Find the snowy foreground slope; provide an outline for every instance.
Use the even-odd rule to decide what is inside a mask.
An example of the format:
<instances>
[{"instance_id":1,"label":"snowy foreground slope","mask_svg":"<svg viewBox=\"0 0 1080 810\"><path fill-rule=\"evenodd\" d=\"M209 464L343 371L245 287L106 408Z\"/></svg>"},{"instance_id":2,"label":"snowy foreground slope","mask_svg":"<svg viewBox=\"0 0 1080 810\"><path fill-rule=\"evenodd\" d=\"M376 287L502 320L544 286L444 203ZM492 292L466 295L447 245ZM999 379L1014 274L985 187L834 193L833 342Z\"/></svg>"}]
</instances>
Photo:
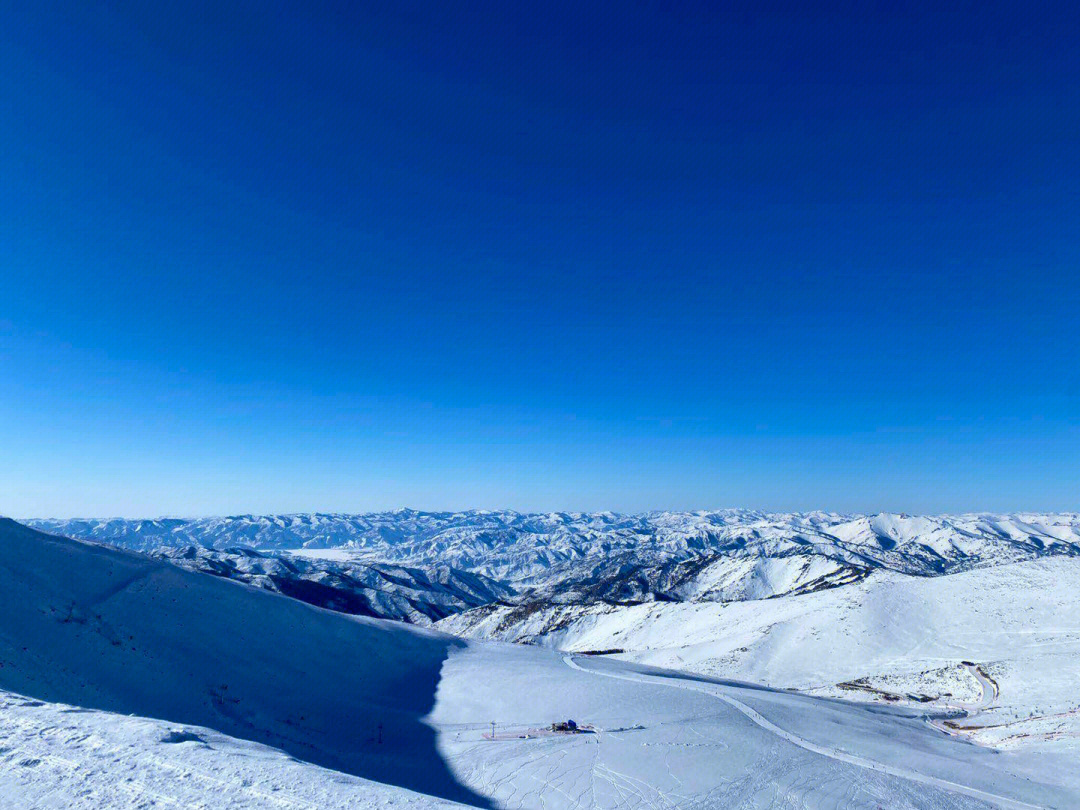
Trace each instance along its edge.
<instances>
[{"instance_id":1,"label":"snowy foreground slope","mask_svg":"<svg viewBox=\"0 0 1080 810\"><path fill-rule=\"evenodd\" d=\"M629 664L507 644L468 642L399 624L320 610L285 597L129 553L44 535L7 521L0 525L0 807L269 807L310 808L462 805L539 808L620 807L1075 807L1080 795L1052 759L1038 761L981 748L946 735L913 711L847 703L642 669ZM551 735L538 730L566 716L591 725L593 734ZM495 740L482 736L497 721Z\"/></svg>"},{"instance_id":2,"label":"snowy foreground slope","mask_svg":"<svg viewBox=\"0 0 1080 810\"><path fill-rule=\"evenodd\" d=\"M214 728L226 734L266 744L325 767L464 801L474 797L450 775L437 751L435 734L421 719L432 710L443 664L457 641L388 621L353 618L312 608L300 602L175 567L140 555L42 534L9 521L0 521L0 688L37 699ZM387 742L377 748L364 745L382 723Z\"/></svg>"}]
</instances>

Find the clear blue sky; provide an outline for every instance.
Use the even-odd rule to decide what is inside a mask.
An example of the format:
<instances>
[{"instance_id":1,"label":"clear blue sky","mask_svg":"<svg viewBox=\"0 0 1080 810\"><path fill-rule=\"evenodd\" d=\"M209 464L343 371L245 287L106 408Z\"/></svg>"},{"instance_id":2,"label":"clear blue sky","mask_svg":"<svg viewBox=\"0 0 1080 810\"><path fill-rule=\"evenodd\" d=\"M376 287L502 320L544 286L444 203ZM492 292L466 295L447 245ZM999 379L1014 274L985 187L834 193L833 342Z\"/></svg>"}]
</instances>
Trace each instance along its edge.
<instances>
[{"instance_id":1,"label":"clear blue sky","mask_svg":"<svg viewBox=\"0 0 1080 810\"><path fill-rule=\"evenodd\" d=\"M0 4L0 513L22 516L209 514L267 511L485 507L536 509L758 508L928 511L1080 508L1080 28L1076 4L894 4L628 3L30 3Z\"/></svg>"}]
</instances>

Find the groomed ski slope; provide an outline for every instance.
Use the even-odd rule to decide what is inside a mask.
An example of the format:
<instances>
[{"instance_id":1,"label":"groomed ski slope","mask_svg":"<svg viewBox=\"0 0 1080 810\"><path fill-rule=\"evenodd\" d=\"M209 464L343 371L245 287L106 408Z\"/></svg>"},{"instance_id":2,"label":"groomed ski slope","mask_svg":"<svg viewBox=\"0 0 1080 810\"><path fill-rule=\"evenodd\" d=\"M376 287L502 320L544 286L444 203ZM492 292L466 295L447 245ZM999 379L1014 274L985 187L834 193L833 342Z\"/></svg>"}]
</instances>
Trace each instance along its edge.
<instances>
[{"instance_id":1,"label":"groomed ski slope","mask_svg":"<svg viewBox=\"0 0 1080 810\"><path fill-rule=\"evenodd\" d=\"M733 697L722 692L720 687L712 684L689 683L683 679L672 679L667 682L672 687L686 689L712 695L738 710L761 728L805 750L842 762L870 770L898 776L918 783L936 786L951 792L984 800L1003 807L1015 810L1030 810L1039 806L1026 802L1018 801L937 777L929 776L907 768L899 768L849 754L838 749L820 745L780 728L749 706ZM604 676L627 680L641 680L639 675L599 671ZM570 666L580 671L591 672L595 671L581 667L572 656L566 655L563 660Z\"/></svg>"},{"instance_id":2,"label":"groomed ski slope","mask_svg":"<svg viewBox=\"0 0 1080 810\"><path fill-rule=\"evenodd\" d=\"M932 578L877 571L861 582L808 594L734 603L652 603L630 606L553 606L540 609L516 625L500 624L508 611L502 608L472 627L462 627L469 614L445 620L438 627L474 635L532 641L567 651L622 649L617 658L714 677L731 678L849 699L880 699L884 693L903 701L914 692L941 710L953 706L982 710L977 722L963 722L964 733L982 743L1014 749L1030 748L1032 757L1054 751L1071 754L1075 771L1080 745L1080 557L1057 557L1018 562ZM986 682L979 667L993 678Z\"/></svg>"},{"instance_id":3,"label":"groomed ski slope","mask_svg":"<svg viewBox=\"0 0 1080 810\"><path fill-rule=\"evenodd\" d=\"M915 712L815 698L730 682L715 681L593 657L573 657L512 645L488 644L452 651L445 667L432 720L441 730L440 745L453 771L505 807L716 808L845 808L1076 807L1077 794L1048 785L1021 760L961 742L930 727L925 717ZM534 736L543 719L565 716L594 726L597 733L567 737ZM491 719L498 721L498 741L481 738Z\"/></svg>"},{"instance_id":4,"label":"groomed ski slope","mask_svg":"<svg viewBox=\"0 0 1080 810\"><path fill-rule=\"evenodd\" d=\"M331 613L246 586L187 571L137 555L51 536L2 520L0 543L0 807L270 807L313 808L464 805L516 808L878 808L1073 807L1080 797L1051 783L1053 774L1014 772L1012 760L942 734L912 712L837 702L729 683L723 685L593 658L568 663L555 651L493 643L465 643L433 632ZM528 732L567 717L595 726L595 734L536 736ZM484 739L492 721L498 722L499 740Z\"/></svg>"}]
</instances>

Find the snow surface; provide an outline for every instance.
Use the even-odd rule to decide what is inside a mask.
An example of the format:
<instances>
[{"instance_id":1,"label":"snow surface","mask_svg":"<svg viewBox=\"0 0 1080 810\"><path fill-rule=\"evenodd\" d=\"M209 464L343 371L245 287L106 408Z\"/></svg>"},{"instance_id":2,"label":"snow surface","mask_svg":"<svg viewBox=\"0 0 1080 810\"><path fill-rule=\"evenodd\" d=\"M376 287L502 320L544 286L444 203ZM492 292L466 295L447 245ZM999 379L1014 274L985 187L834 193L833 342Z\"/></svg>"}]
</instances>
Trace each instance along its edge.
<instances>
[{"instance_id":1,"label":"snow surface","mask_svg":"<svg viewBox=\"0 0 1080 810\"><path fill-rule=\"evenodd\" d=\"M230 736L263 743L324 767L456 800L476 799L451 776L435 748L435 734L421 719L431 711L443 661L459 641L392 622L351 617L316 609L297 601L128 552L45 535L6 520L0 526L0 688L37 699L212 728ZM385 744L368 745L382 723Z\"/></svg>"},{"instance_id":2,"label":"snow surface","mask_svg":"<svg viewBox=\"0 0 1080 810\"><path fill-rule=\"evenodd\" d=\"M463 806L456 803L320 767L293 758L269 746L230 737L212 729L31 699L14 693L0 691L0 808L7 810L101 810L111 808L270 808L274 810L340 810L394 807L404 809Z\"/></svg>"},{"instance_id":3,"label":"snow surface","mask_svg":"<svg viewBox=\"0 0 1080 810\"><path fill-rule=\"evenodd\" d=\"M987 744L1022 746L1047 743L1073 750L1080 765L1080 558L1052 557L934 577L915 577L882 570L855 584L796 596L726 603L650 603L638 605L549 606L529 612L505 605L479 609L444 620L436 626L465 636L530 642L570 651L623 649L616 657L708 675L734 678L826 695L934 703L943 707L981 703L980 679L963 661L980 664L994 681L995 698L976 718L954 729Z\"/></svg>"},{"instance_id":4,"label":"snow surface","mask_svg":"<svg viewBox=\"0 0 1080 810\"><path fill-rule=\"evenodd\" d=\"M1055 768L969 744L932 727L924 714L905 709L843 702L652 670L602 658L571 658L553 650L498 643L468 642L406 625L325 611L270 592L122 551L40 534L5 520L0 525L0 807L337 807L470 805L521 808L754 807L875 808L1073 807L1080 795ZM594 728L593 734L555 735L532 732L569 717ZM496 740L483 738L492 720L499 725Z\"/></svg>"}]
</instances>

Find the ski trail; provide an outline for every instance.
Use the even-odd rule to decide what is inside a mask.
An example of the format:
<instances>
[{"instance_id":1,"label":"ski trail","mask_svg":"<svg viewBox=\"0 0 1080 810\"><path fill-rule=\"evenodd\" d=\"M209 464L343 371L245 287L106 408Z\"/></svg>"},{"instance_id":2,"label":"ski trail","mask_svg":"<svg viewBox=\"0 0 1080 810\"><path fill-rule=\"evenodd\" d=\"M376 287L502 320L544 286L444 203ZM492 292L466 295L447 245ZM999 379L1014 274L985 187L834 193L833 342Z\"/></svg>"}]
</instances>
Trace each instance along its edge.
<instances>
[{"instance_id":1,"label":"ski trail","mask_svg":"<svg viewBox=\"0 0 1080 810\"><path fill-rule=\"evenodd\" d=\"M979 684L981 693L978 703L958 702L954 704L945 704L946 707L962 713L961 717L969 721L995 704L999 694L999 689L997 683L986 675L980 665L964 662L963 665ZM961 726L954 724L946 726L946 722L957 718L944 718L930 716L926 721L930 726L944 733L954 736L964 736L965 731L970 731L968 727Z\"/></svg>"},{"instance_id":2,"label":"ski trail","mask_svg":"<svg viewBox=\"0 0 1080 810\"><path fill-rule=\"evenodd\" d=\"M997 683L985 675L981 667L974 664L963 664L977 680L982 690L982 696L979 704L976 708L976 711L987 709L997 700L999 690Z\"/></svg>"},{"instance_id":3,"label":"ski trail","mask_svg":"<svg viewBox=\"0 0 1080 810\"><path fill-rule=\"evenodd\" d=\"M607 677L641 683L649 683L699 692L721 700L741 713L759 727L803 749L837 761L916 782L941 788L949 792L958 793L1011 810L1043 810L1040 806L996 795L982 790L903 768L881 763L812 742L777 726L751 707L734 698L688 682L682 683L645 675L633 676L590 670L580 666L570 655L564 655L563 660L570 668L599 677Z\"/></svg>"}]
</instances>

